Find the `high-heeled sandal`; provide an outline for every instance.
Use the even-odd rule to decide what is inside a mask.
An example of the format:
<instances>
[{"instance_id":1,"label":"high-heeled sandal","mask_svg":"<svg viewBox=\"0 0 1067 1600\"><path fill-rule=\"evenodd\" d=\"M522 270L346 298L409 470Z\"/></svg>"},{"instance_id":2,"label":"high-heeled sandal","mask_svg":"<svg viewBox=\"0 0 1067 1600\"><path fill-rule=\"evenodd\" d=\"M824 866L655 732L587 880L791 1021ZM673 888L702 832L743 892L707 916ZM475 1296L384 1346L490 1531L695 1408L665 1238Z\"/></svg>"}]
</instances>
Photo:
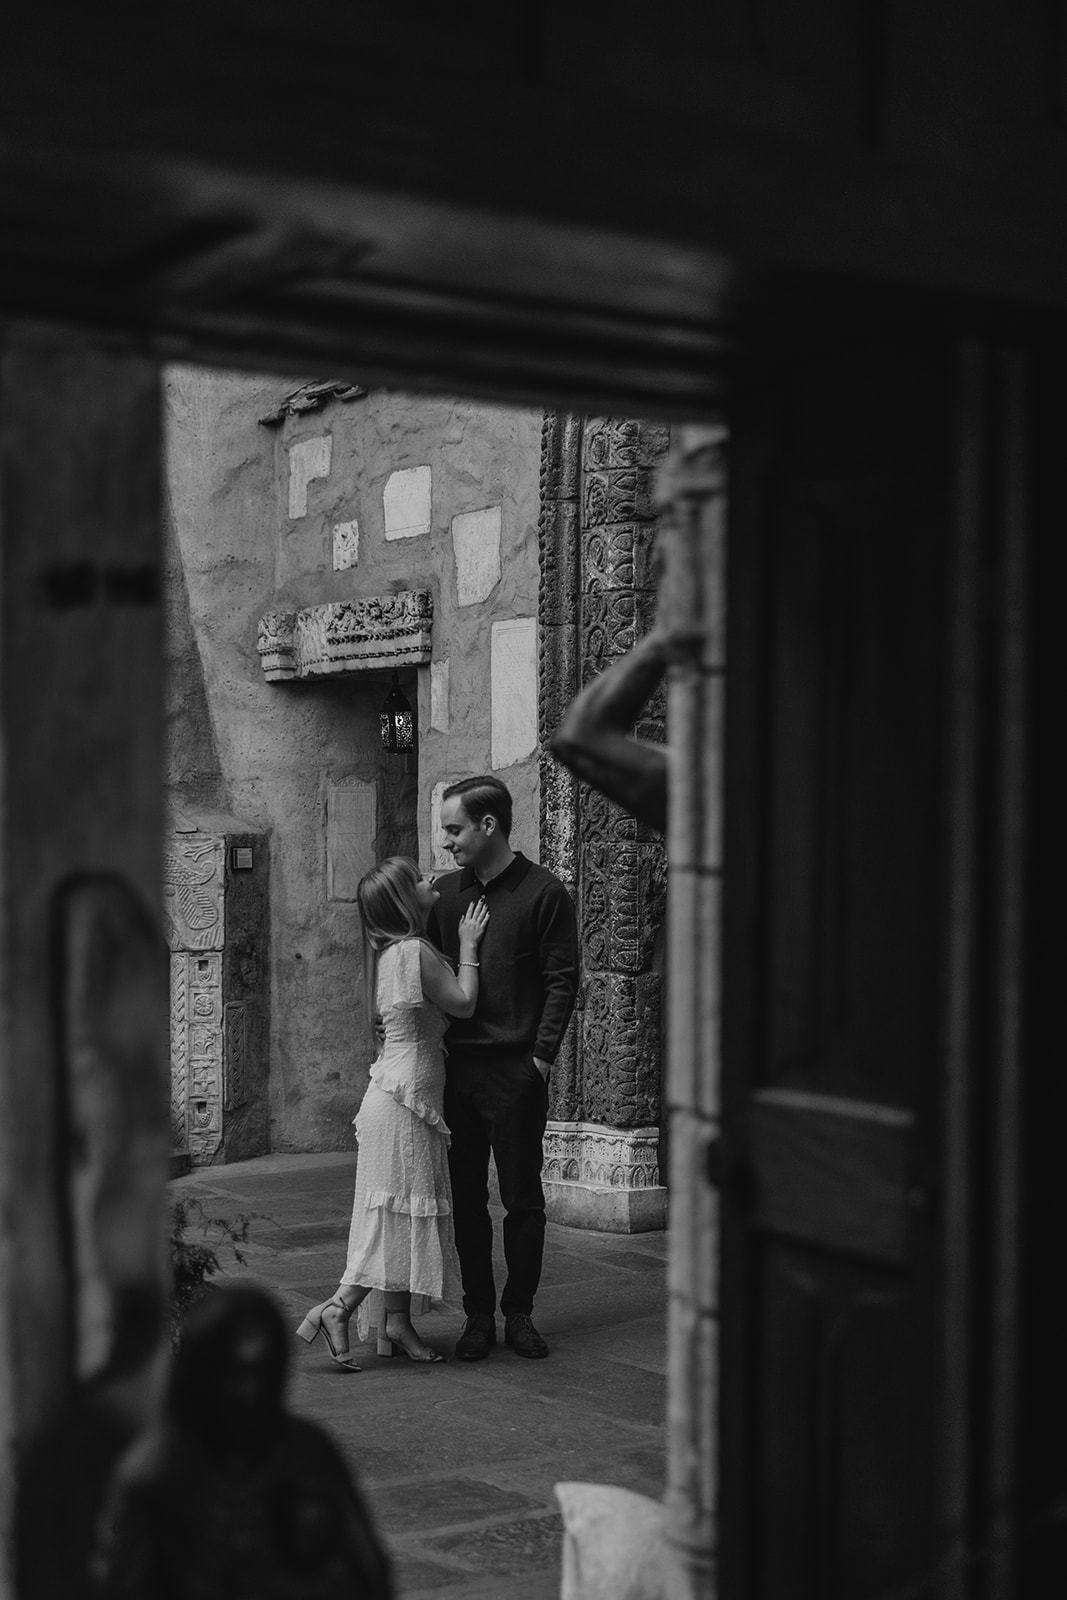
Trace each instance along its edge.
<instances>
[{"instance_id":1,"label":"high-heeled sandal","mask_svg":"<svg viewBox=\"0 0 1067 1600\"><path fill-rule=\"evenodd\" d=\"M323 1321L323 1313L329 1306L335 1306L351 1315L351 1309L341 1300L335 1297L310 1310L296 1330L297 1337L310 1345L321 1332L330 1355L334 1361L345 1370L359 1373L362 1369L352 1357L350 1351L339 1352L335 1348L328 1329Z\"/></svg>"},{"instance_id":2,"label":"high-heeled sandal","mask_svg":"<svg viewBox=\"0 0 1067 1600\"><path fill-rule=\"evenodd\" d=\"M381 1357L392 1357L401 1352L414 1362L423 1364L442 1362L445 1358L421 1342L412 1327L409 1334L416 1342L413 1346L407 1337L390 1333L390 1316L386 1314L384 1331L379 1333L377 1340L377 1354Z\"/></svg>"}]
</instances>

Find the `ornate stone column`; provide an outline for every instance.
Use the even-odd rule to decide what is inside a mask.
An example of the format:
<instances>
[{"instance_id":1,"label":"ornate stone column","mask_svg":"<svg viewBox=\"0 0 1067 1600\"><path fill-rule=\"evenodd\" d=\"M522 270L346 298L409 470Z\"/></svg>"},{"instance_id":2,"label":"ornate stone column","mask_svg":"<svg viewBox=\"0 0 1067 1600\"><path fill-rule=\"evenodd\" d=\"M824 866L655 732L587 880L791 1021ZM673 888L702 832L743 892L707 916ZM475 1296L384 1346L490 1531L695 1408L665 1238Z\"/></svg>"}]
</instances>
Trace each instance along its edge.
<instances>
[{"instance_id":1,"label":"ornate stone column","mask_svg":"<svg viewBox=\"0 0 1067 1600\"><path fill-rule=\"evenodd\" d=\"M629 1232L665 1226L667 1190L660 1180L661 977L657 953L664 914L665 858L663 840L544 756L541 769L542 860L566 882L577 903L582 947L582 987L576 1017L553 1079L552 1117L546 1135L545 1181L551 1217L573 1225ZM627 651L650 628L655 604L653 565L656 525L652 496L652 470L669 443L666 425L550 413L546 416L542 446L540 735L544 746L581 685ZM637 731L645 739L664 739L665 696L659 695Z\"/></svg>"}]
</instances>

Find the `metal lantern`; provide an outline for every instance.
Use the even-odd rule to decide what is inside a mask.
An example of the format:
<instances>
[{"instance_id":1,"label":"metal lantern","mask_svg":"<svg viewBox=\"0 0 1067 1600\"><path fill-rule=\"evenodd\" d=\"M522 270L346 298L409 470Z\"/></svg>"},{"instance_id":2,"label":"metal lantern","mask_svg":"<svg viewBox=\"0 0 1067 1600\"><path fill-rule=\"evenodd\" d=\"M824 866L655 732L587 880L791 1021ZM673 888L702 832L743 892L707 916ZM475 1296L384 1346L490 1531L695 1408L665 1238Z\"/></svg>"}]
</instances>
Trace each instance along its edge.
<instances>
[{"instance_id":1,"label":"metal lantern","mask_svg":"<svg viewBox=\"0 0 1067 1600\"><path fill-rule=\"evenodd\" d=\"M380 724L382 744L385 750L393 754L401 754L411 751L413 744L413 718L411 706L399 685L398 676L394 670L391 689L380 712Z\"/></svg>"}]
</instances>

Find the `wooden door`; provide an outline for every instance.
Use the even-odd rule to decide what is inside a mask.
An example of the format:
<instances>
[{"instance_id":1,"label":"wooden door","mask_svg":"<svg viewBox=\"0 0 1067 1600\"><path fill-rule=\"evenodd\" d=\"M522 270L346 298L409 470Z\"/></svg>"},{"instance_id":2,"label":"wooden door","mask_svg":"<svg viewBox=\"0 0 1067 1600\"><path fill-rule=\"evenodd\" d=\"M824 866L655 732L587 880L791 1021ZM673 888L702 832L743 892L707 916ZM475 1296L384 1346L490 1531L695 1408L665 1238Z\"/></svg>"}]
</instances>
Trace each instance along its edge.
<instances>
[{"instance_id":1,"label":"wooden door","mask_svg":"<svg viewBox=\"0 0 1067 1600\"><path fill-rule=\"evenodd\" d=\"M756 373L734 412L731 491L724 947L724 1136L717 1167L723 1192L721 1542L723 1595L794 1600L878 1600L928 1572L937 1546L936 1172L946 731L945 671L950 375L944 358L876 348Z\"/></svg>"}]
</instances>

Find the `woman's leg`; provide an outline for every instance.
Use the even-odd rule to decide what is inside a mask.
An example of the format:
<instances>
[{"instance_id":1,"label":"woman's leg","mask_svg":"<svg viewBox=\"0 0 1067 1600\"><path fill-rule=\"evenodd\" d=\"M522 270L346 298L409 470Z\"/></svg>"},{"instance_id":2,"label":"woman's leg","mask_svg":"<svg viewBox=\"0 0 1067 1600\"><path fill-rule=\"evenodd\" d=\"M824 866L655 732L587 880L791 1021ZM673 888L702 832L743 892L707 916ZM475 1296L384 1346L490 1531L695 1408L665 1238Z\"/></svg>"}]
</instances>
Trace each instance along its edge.
<instances>
[{"instance_id":1,"label":"woman's leg","mask_svg":"<svg viewBox=\"0 0 1067 1600\"><path fill-rule=\"evenodd\" d=\"M378 1354L393 1354L393 1344L399 1345L416 1361L435 1361L441 1359L419 1336L413 1326L410 1314L411 1292L385 1292L383 1297L385 1309L383 1337L379 1337Z\"/></svg>"},{"instance_id":2,"label":"woman's leg","mask_svg":"<svg viewBox=\"0 0 1067 1600\"><path fill-rule=\"evenodd\" d=\"M349 1312L354 1311L362 1301L370 1292L370 1287L341 1283L335 1294L334 1299L342 1302Z\"/></svg>"},{"instance_id":3,"label":"woman's leg","mask_svg":"<svg viewBox=\"0 0 1067 1600\"><path fill-rule=\"evenodd\" d=\"M321 1309L322 1322L334 1348L340 1354L346 1354L350 1348L348 1328L351 1315L370 1291L367 1287L342 1283L338 1287L332 1299L324 1304Z\"/></svg>"}]
</instances>

